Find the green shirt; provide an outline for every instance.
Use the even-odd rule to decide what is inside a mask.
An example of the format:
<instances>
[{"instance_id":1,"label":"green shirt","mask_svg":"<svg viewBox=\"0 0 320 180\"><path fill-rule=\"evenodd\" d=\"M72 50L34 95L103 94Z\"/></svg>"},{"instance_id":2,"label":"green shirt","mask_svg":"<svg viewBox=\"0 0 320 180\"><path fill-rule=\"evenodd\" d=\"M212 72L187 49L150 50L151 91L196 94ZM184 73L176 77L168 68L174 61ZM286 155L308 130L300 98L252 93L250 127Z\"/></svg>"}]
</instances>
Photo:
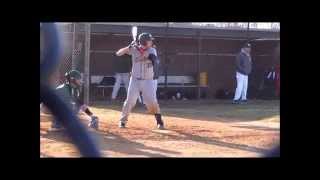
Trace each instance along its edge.
<instances>
[{"instance_id":1,"label":"green shirt","mask_svg":"<svg viewBox=\"0 0 320 180\"><path fill-rule=\"evenodd\" d=\"M68 84L65 83L60 85L56 88L57 95L58 94L63 101L71 108L75 110L77 109L83 104L81 98L82 95L79 88L73 88Z\"/></svg>"}]
</instances>

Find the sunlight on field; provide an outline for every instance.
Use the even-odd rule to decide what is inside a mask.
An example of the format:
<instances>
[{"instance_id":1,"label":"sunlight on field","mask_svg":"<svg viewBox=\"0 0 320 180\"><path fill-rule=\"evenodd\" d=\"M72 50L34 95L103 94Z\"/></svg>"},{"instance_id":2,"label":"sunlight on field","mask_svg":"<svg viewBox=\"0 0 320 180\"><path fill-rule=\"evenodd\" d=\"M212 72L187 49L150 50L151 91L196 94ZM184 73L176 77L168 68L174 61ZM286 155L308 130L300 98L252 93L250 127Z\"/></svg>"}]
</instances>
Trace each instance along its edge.
<instances>
[{"instance_id":1,"label":"sunlight on field","mask_svg":"<svg viewBox=\"0 0 320 180\"><path fill-rule=\"evenodd\" d=\"M268 122L280 122L280 115L276 115L274 116L268 117L261 120Z\"/></svg>"},{"instance_id":2,"label":"sunlight on field","mask_svg":"<svg viewBox=\"0 0 320 180\"><path fill-rule=\"evenodd\" d=\"M260 157L269 149L276 145L280 140L280 119L279 102L275 101L271 102L265 102L260 101L241 106L236 106L223 102L219 102L199 104L177 104L171 103L168 105L164 103L160 104L167 130L161 131L156 129L154 117L146 112L145 107L139 107L135 108L129 118L127 129L118 129L118 121L120 117L121 104L97 104L92 106L92 110L100 119L100 127L99 131L91 131L94 135L104 156L113 157ZM50 132L50 126L51 122L50 115L46 115L42 114L40 124L41 156L66 157L80 157L78 152L66 135ZM84 115L80 115L84 125L88 122Z\"/></svg>"}]
</instances>

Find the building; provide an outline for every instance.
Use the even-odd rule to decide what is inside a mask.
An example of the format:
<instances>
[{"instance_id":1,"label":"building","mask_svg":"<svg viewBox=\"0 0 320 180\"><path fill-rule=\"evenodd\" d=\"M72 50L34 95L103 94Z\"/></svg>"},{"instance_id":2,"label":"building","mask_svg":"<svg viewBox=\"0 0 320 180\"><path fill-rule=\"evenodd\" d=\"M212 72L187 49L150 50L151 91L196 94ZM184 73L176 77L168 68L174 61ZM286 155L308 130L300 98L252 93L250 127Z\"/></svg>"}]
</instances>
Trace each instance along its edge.
<instances>
[{"instance_id":1,"label":"building","mask_svg":"<svg viewBox=\"0 0 320 180\"><path fill-rule=\"evenodd\" d=\"M112 68L113 60L112 56L118 49L127 45L132 41L131 32L131 28L134 24L138 26L138 32L149 32L155 37L155 41L161 61L163 85L161 86L160 91L172 91L172 89L183 89L193 94L194 97L200 97L213 98L218 89L226 89L234 92L235 84L235 57L244 43L250 41L252 45L253 66L253 71L250 77L250 85L249 90L257 87L266 68L276 65L281 60L275 56L275 49L280 47L280 31L279 27L275 29L259 29L253 24L251 30L243 26L236 27L196 26L189 23L91 23L90 36L90 65L89 69L90 85L90 97L93 101L98 98L99 92L96 88L95 83L99 83L104 76L111 76L115 73ZM83 59L85 32L84 24L78 23L76 25L69 23L63 24L63 30L67 44L64 62L68 64L61 67L69 67L72 65L84 73ZM170 77L179 76L193 77L194 82L185 86L170 86ZM206 73L207 86L200 86L200 73ZM77 49L79 55L74 55L72 64L71 62L71 49Z\"/></svg>"}]
</instances>

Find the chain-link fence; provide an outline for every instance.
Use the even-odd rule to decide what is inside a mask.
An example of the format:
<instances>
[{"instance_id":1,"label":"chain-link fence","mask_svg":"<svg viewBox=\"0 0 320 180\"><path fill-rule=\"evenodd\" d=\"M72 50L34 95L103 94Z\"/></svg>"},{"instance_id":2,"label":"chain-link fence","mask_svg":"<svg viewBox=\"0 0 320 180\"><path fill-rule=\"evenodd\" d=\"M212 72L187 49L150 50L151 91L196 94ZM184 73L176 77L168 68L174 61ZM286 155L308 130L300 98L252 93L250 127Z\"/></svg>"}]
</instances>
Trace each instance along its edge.
<instances>
[{"instance_id":1,"label":"chain-link fence","mask_svg":"<svg viewBox=\"0 0 320 180\"><path fill-rule=\"evenodd\" d=\"M72 69L77 70L83 73L84 69L84 35L83 26L85 26L81 23L73 23L71 24L63 25L65 30L63 32L64 41L66 45L64 45L64 55L63 53L62 59L59 66L56 78L57 78L57 83L61 84L62 83L64 82L64 74Z\"/></svg>"},{"instance_id":2,"label":"chain-link fence","mask_svg":"<svg viewBox=\"0 0 320 180\"><path fill-rule=\"evenodd\" d=\"M88 98L89 94L92 100L103 99L110 95L111 87L98 87L104 77L114 76L115 70L113 63L112 54L118 49L128 44L131 40L130 29L132 25L138 25L138 32L146 31L152 33L156 39L155 41L163 67L164 90L168 87L170 77L175 78L175 76L191 76L195 84L190 85L189 89L200 89L200 75L206 73L207 81L207 88L201 88L202 89L207 89L208 98L213 97L216 91L222 88L227 89L233 89L234 85L233 72L233 61L242 44L246 41L249 35L244 32L236 31L232 32L224 30L237 29L245 30L250 24L250 29L269 28L276 26L280 27L278 23L193 23L121 23L93 23L87 24L90 28L86 28L86 23L65 23L60 25L65 27L63 32L67 46L63 58L60 62L58 83L61 84L64 80L64 74L71 69L79 70L83 74L84 86ZM255 48L257 62L254 64L261 64L261 68L265 66L269 66L271 55L269 52L273 43L270 40L264 41L260 41L253 44L266 44L265 47ZM251 32L250 38L267 37L273 37L276 32ZM223 30L212 31L206 31L209 29L215 29L223 26ZM184 27L193 27L192 31L189 29L180 29ZM199 98L200 94L198 90L197 97ZM191 97L196 97L193 92ZM231 37L224 38L222 35ZM208 28L202 27L207 25ZM181 32L185 33L184 36ZM261 49L266 51L260 51Z\"/></svg>"}]
</instances>

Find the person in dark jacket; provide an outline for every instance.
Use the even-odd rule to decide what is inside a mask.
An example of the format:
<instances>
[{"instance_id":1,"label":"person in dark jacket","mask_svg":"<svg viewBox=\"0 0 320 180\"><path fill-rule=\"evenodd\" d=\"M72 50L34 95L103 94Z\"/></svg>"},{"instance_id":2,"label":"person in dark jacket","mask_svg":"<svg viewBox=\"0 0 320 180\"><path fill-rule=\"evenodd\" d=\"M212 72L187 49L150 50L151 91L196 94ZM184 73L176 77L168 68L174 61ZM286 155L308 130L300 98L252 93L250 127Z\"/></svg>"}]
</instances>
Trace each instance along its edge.
<instances>
[{"instance_id":1,"label":"person in dark jacket","mask_svg":"<svg viewBox=\"0 0 320 180\"><path fill-rule=\"evenodd\" d=\"M246 43L239 54L237 55L236 60L236 75L237 85L233 101L234 104L244 103L247 102L247 95L248 81L248 77L252 70L252 61L250 53L251 51L251 45L248 43Z\"/></svg>"}]
</instances>

